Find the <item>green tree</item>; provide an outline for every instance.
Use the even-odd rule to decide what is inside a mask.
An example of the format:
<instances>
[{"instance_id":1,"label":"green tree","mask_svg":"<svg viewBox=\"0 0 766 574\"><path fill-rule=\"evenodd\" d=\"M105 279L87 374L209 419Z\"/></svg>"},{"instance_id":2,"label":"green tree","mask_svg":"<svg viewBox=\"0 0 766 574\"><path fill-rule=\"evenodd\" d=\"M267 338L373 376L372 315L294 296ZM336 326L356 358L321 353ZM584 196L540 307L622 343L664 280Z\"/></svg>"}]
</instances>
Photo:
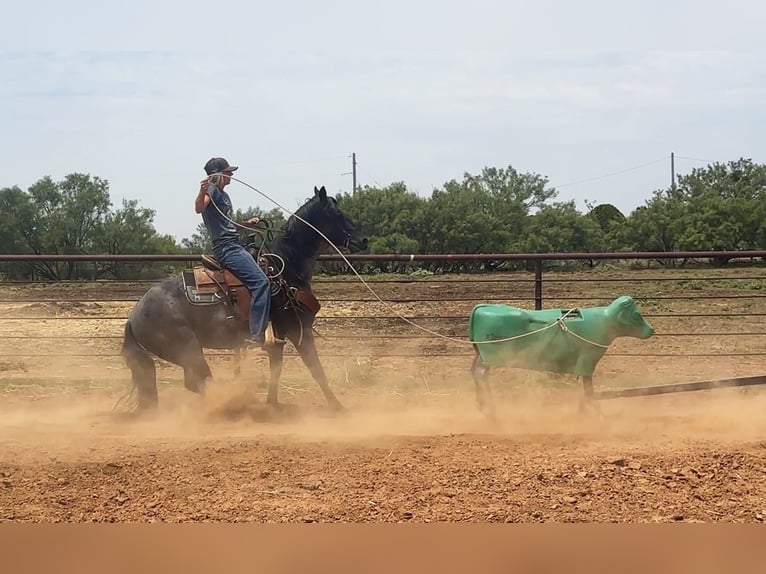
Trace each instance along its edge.
<instances>
[{"instance_id":1,"label":"green tree","mask_svg":"<svg viewBox=\"0 0 766 574\"><path fill-rule=\"evenodd\" d=\"M139 207L137 200L123 200L121 208L107 214L102 225L98 229L93 242L93 251L100 253L117 254L167 254L180 253L181 249L170 235L159 235L154 226L155 210ZM155 275L160 273L166 266L149 263L111 261L96 263L95 277L110 277L118 279L124 279L139 276L146 270L153 270Z\"/></svg>"},{"instance_id":2,"label":"green tree","mask_svg":"<svg viewBox=\"0 0 766 574\"><path fill-rule=\"evenodd\" d=\"M203 222L199 222L194 232L191 236L182 239L181 244L186 251L193 254L203 254L212 252L212 242L209 234Z\"/></svg>"},{"instance_id":3,"label":"green tree","mask_svg":"<svg viewBox=\"0 0 766 574\"><path fill-rule=\"evenodd\" d=\"M419 243L415 251L420 250L419 238L420 232L419 225L427 200L408 190L404 182L396 182L388 186L380 188L364 186L357 190L356 194L341 193L336 198L339 206L362 232L373 240L388 241L384 238L391 236L405 236Z\"/></svg>"},{"instance_id":4,"label":"green tree","mask_svg":"<svg viewBox=\"0 0 766 574\"><path fill-rule=\"evenodd\" d=\"M99 178L83 174L75 173L66 176L62 181L57 182L46 176L31 186L28 190L32 211L29 218L22 222L22 231L31 252L39 254L81 254L88 253L93 244L101 226L104 222L110 206L108 182ZM75 262L43 262L34 266L34 272L48 279L74 279L89 265Z\"/></svg>"},{"instance_id":5,"label":"green tree","mask_svg":"<svg viewBox=\"0 0 766 574\"><path fill-rule=\"evenodd\" d=\"M652 198L646 201L644 205L637 208L631 214L619 235L621 244L628 250L643 251L672 251L678 248L679 238L683 230L683 223L679 216L683 213L684 203L679 194L666 190L658 190L653 193Z\"/></svg>"},{"instance_id":6,"label":"green tree","mask_svg":"<svg viewBox=\"0 0 766 574\"><path fill-rule=\"evenodd\" d=\"M753 163L751 159L742 158L724 163L716 162L708 165L704 168L695 168L687 175L679 175L677 187L682 194L688 197L696 197L711 194L718 196L725 200L737 199L756 200L762 199L766 193L766 165Z\"/></svg>"},{"instance_id":7,"label":"green tree","mask_svg":"<svg viewBox=\"0 0 766 574\"><path fill-rule=\"evenodd\" d=\"M597 252L602 251L604 247L605 235L597 220L581 213L577 210L574 201L566 201L543 206L535 215L531 216L527 228L526 237L522 245L524 251L533 253L560 252Z\"/></svg>"},{"instance_id":8,"label":"green tree","mask_svg":"<svg viewBox=\"0 0 766 574\"><path fill-rule=\"evenodd\" d=\"M17 186L0 189L0 230L0 252L7 254L19 254L32 253L30 246L35 230L33 222L34 218L34 211L29 196ZM28 276L32 270L32 265L24 263L0 263L0 272L7 277L19 279Z\"/></svg>"},{"instance_id":9,"label":"green tree","mask_svg":"<svg viewBox=\"0 0 766 574\"><path fill-rule=\"evenodd\" d=\"M282 210L277 208L267 211L257 207L248 207L244 209L237 209L232 218L236 222L241 242L246 243L249 237L256 236L258 246L262 240L266 241L267 246L277 239L282 228L286 223L286 219ZM194 233L190 237L182 239L181 243L185 251L195 254L212 253L212 241L204 223L201 221L197 226ZM257 217L263 221L251 231L240 226L253 217Z\"/></svg>"},{"instance_id":10,"label":"green tree","mask_svg":"<svg viewBox=\"0 0 766 574\"><path fill-rule=\"evenodd\" d=\"M504 214L495 211L493 200L481 189L455 182L448 182L443 190L434 190L420 218L419 224L421 245L425 253L463 253L496 252L504 249L510 244L514 237L512 228L505 222Z\"/></svg>"},{"instance_id":11,"label":"green tree","mask_svg":"<svg viewBox=\"0 0 766 574\"><path fill-rule=\"evenodd\" d=\"M31 223L34 215L29 197L18 186L0 189L0 210L3 214L0 218L0 252L7 254L29 252L28 240L24 233L32 233L34 228Z\"/></svg>"},{"instance_id":12,"label":"green tree","mask_svg":"<svg viewBox=\"0 0 766 574\"><path fill-rule=\"evenodd\" d=\"M0 205L6 215L0 225L0 235L6 252L38 254L142 253L171 252L179 248L171 237L158 235L153 225L154 211L140 208L136 201L124 202L121 209L112 212L108 181L86 174L74 173L57 182L48 175L37 181L25 192L17 187L0 189ZM35 276L53 280L66 279L93 278L103 274L116 275L120 266L69 262L38 262L40 263L4 266L4 273L19 276Z\"/></svg>"},{"instance_id":13,"label":"green tree","mask_svg":"<svg viewBox=\"0 0 766 574\"><path fill-rule=\"evenodd\" d=\"M683 212L679 215L683 221L683 230L679 239L679 248L687 250L724 250L757 249L764 244L764 217L766 213L766 166L753 163L750 159L741 159L724 163L714 163L702 168L693 169L690 174L678 177L678 192L685 203ZM715 258L715 264L726 264L727 258Z\"/></svg>"},{"instance_id":14,"label":"green tree","mask_svg":"<svg viewBox=\"0 0 766 574\"><path fill-rule=\"evenodd\" d=\"M589 205L588 217L596 222L603 234L603 251L619 250L622 246L619 238L621 231L627 220L626 216L613 205L608 203L594 206Z\"/></svg>"},{"instance_id":15,"label":"green tree","mask_svg":"<svg viewBox=\"0 0 766 574\"><path fill-rule=\"evenodd\" d=\"M507 168L484 167L480 175L464 174L462 185L480 191L490 197L497 208L509 214L528 214L531 210L541 208L558 195L554 188L547 187L548 179L538 174L532 173L521 173L509 165ZM456 183L453 179L452 184Z\"/></svg>"}]
</instances>

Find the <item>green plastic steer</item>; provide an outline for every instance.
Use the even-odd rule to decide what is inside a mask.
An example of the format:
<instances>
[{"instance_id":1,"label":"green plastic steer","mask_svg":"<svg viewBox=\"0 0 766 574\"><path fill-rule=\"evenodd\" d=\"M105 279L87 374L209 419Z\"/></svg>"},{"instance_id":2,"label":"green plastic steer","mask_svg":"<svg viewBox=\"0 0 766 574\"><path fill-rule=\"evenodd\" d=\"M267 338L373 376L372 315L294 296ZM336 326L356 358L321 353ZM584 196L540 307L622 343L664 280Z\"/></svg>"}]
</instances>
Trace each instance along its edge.
<instances>
[{"instance_id":1,"label":"green plastic steer","mask_svg":"<svg viewBox=\"0 0 766 574\"><path fill-rule=\"evenodd\" d=\"M472 367L479 408L490 415L494 416L487 379L490 366L501 366L580 376L583 380L584 399L590 401L592 395L592 375L598 363L611 343L618 337L631 337L646 339L654 335L654 329L641 315L634 300L628 296L621 296L607 306L586 308L533 310L522 309L503 304L479 304L472 309L469 322L469 336L476 352Z\"/></svg>"}]
</instances>

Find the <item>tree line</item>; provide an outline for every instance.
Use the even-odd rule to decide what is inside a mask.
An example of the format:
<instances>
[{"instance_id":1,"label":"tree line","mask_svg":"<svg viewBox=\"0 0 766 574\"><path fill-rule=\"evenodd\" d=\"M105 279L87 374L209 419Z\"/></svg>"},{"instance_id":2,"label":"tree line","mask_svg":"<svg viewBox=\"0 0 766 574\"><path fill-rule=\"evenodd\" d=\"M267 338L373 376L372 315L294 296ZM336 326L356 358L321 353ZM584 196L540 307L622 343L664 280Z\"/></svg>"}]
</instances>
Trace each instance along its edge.
<instances>
[{"instance_id":1,"label":"tree line","mask_svg":"<svg viewBox=\"0 0 766 574\"><path fill-rule=\"evenodd\" d=\"M340 206L370 239L369 253L410 253L595 252L759 249L766 245L766 165L743 158L734 161L713 163L680 176L672 187L655 190L649 199L626 216L610 203L595 205L588 203L581 212L572 201L557 201L558 193L545 176L508 168L486 167L478 174L465 173L461 179L452 179L426 197L414 193L401 180L384 187L363 186L354 194L342 193L336 197ZM137 200L123 200L119 207L111 203L108 180L75 172L56 182L47 175L24 191L17 186L0 189L0 245L3 253L28 254L158 254L211 252L210 240L202 222L191 235L178 242L172 236L159 233L154 225L155 211L139 205ZM0 272L9 278L76 279L132 279L158 277L180 267L173 264L109 262L87 263L12 263L3 263ZM264 210L252 207L236 212L237 221L258 215L276 229L286 222L281 209ZM368 272L412 270L412 264L375 263L361 266ZM430 271L457 270L442 263L416 264ZM345 264L324 263L321 270L330 273L344 272ZM462 270L485 269L487 265L462 265ZM727 262L721 258L712 261L719 265Z\"/></svg>"}]
</instances>

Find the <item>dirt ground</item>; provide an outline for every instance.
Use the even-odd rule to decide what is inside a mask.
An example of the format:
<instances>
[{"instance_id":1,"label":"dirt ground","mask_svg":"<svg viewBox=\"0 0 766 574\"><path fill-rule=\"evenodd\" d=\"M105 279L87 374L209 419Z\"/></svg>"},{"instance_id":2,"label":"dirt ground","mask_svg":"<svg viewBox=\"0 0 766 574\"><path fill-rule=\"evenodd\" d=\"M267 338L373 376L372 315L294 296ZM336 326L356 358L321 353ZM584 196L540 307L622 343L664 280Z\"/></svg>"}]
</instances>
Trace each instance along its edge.
<instances>
[{"instance_id":1,"label":"dirt ground","mask_svg":"<svg viewBox=\"0 0 766 574\"><path fill-rule=\"evenodd\" d=\"M400 320L380 321L358 317L392 313L384 304L347 300L370 297L360 285L320 283L317 289L323 308L318 320L319 350L335 392L350 412L342 416L328 416L321 394L294 352L287 358L280 398L289 408L278 414L264 408L267 363L257 352L245 356L240 379L233 377L230 356L210 357L216 383L204 400L184 390L177 367L159 365L160 411L138 421L112 409L129 389L129 375L117 354L123 318L146 286L1 286L0 295L0 520L43 522L261 521L266 522L466 521L529 522L647 522L694 521L763 522L766 511L766 390L759 387L603 401L603 418L578 412L579 383L538 373L497 371L492 377L499 422L491 424L476 409L469 371L471 354L469 346L428 337ZM728 320L711 317L648 317L658 335L647 341L619 339L598 366L596 388L654 384L764 373L762 356L715 357L711 354L763 352L765 336L709 336L722 331L765 332L762 316L743 316ZM603 304L624 293L636 296L644 314L738 312L764 312L763 281L744 278L763 274L753 270L673 271L685 281L620 284L553 283L545 286L546 307ZM491 275L495 282L437 283L440 278L372 286L383 299L428 297L434 301L395 303L396 311L409 317L435 315L452 318L415 320L440 333L464 339L468 312L477 301L500 300L531 307L532 284L514 284L511 276ZM687 353L689 358L625 357L621 353ZM717 284L704 278L725 274L743 279ZM631 272L630 278L662 276L656 270ZM737 295L737 299L690 299L702 295ZM601 272L599 278L617 277L616 272ZM573 301L574 293L593 301Z\"/></svg>"}]
</instances>

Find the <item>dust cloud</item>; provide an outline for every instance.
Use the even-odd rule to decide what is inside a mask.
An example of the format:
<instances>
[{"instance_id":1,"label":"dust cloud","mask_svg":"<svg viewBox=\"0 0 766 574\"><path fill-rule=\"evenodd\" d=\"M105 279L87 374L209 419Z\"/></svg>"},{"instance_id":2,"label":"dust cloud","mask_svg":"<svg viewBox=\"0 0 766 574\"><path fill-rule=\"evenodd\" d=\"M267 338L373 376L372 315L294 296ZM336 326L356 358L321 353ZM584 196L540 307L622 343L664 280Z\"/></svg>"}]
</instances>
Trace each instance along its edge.
<instances>
[{"instance_id":1,"label":"dust cloud","mask_svg":"<svg viewBox=\"0 0 766 574\"><path fill-rule=\"evenodd\" d=\"M215 385L202 398L181 388L162 389L158 411L135 416L114 408L120 395L113 392L56 395L33 398L6 394L0 402L0 445L15 445L25 451L84 453L112 445L170 448L201 444L213 440L246 440L268 437L294 442L373 443L388 437L435 437L457 435L475 435L518 441L596 444L664 445L670 448L691 442L710 441L720 444L766 440L766 394L757 390L720 390L674 395L601 401L599 413L579 410L580 386L565 390L535 389L509 391L494 387L496 418L491 422L478 411L472 388L462 381L449 392L383 392L379 387L364 389L343 389L338 395L348 410L341 414L330 413L321 394L314 389L296 397L281 397L283 409L275 410L265 405L265 390L240 384Z\"/></svg>"}]
</instances>

